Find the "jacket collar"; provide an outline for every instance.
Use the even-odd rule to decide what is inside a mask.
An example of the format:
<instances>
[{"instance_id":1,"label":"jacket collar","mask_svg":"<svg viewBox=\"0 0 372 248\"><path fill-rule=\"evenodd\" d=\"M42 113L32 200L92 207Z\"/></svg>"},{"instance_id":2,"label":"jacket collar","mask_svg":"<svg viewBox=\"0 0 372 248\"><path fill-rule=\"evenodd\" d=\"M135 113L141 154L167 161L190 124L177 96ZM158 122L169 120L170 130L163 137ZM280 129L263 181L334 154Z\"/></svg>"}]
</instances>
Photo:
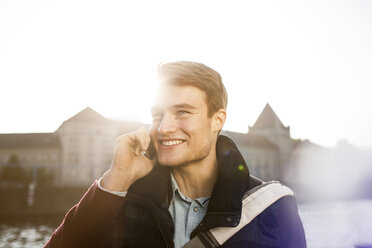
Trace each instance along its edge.
<instances>
[{"instance_id":1,"label":"jacket collar","mask_svg":"<svg viewBox=\"0 0 372 248\"><path fill-rule=\"evenodd\" d=\"M241 216L242 202L242 198L245 192L249 189L250 183L250 176L248 168L240 152L232 140L226 136L220 135L217 142L216 149L218 164L218 178L214 186L206 215L196 229L192 232L191 237L194 237L198 232L208 230L218 226L222 226L233 227L239 224Z\"/></svg>"},{"instance_id":2,"label":"jacket collar","mask_svg":"<svg viewBox=\"0 0 372 248\"><path fill-rule=\"evenodd\" d=\"M237 226L240 221L242 205L242 198L244 194L249 188L250 184L248 168L240 152L232 140L226 136L220 135L217 142L216 150L218 165L218 178L214 186L206 215L191 236L193 237L194 233L201 231L210 229L219 226ZM172 194L169 168L158 165L156 165L154 169L146 176L136 181L128 191L128 195L134 195L143 199L149 201L162 208L168 210Z\"/></svg>"}]
</instances>

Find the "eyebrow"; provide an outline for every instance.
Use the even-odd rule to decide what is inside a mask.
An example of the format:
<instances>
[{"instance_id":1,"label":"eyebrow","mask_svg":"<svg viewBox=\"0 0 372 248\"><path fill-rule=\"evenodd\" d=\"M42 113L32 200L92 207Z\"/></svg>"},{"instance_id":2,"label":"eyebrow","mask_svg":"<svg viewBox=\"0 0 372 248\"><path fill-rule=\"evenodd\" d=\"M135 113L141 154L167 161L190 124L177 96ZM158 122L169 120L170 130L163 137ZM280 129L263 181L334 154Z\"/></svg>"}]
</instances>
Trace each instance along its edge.
<instances>
[{"instance_id":1,"label":"eyebrow","mask_svg":"<svg viewBox=\"0 0 372 248\"><path fill-rule=\"evenodd\" d=\"M192 110L197 108L196 107L192 105L186 103L182 103L180 104L172 105L171 108L176 109L188 109ZM160 109L156 107L152 107L154 108L151 108L151 113L153 114L160 111Z\"/></svg>"},{"instance_id":2,"label":"eyebrow","mask_svg":"<svg viewBox=\"0 0 372 248\"><path fill-rule=\"evenodd\" d=\"M191 109L195 109L197 108L189 104L185 103L181 104L177 104L172 106L172 108L180 109L181 108Z\"/></svg>"}]
</instances>

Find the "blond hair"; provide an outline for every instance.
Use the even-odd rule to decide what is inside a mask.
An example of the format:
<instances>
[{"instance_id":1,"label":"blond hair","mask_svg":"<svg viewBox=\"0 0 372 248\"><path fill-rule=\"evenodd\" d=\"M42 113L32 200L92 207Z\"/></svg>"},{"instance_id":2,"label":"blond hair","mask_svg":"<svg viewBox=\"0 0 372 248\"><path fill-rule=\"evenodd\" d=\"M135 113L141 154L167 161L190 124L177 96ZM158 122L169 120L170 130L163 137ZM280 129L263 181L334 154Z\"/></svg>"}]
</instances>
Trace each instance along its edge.
<instances>
[{"instance_id":1,"label":"blond hair","mask_svg":"<svg viewBox=\"0 0 372 248\"><path fill-rule=\"evenodd\" d=\"M176 61L178 62L163 63L158 66L158 73L159 81L168 84L181 86L188 85L196 87L205 92L208 110L208 116L210 117L220 109L226 109L227 105L227 92L223 83L222 84L222 79L219 73L211 68L201 63L192 62L188 61Z\"/></svg>"}]
</instances>

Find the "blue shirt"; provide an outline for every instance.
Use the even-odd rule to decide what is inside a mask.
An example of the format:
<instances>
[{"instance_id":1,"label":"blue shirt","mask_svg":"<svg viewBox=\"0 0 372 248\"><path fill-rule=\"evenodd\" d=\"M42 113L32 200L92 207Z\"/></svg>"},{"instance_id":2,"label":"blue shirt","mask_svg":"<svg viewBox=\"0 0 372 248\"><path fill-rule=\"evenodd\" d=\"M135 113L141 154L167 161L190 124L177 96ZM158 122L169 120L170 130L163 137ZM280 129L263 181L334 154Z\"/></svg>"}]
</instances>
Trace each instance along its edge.
<instances>
[{"instance_id":1,"label":"blue shirt","mask_svg":"<svg viewBox=\"0 0 372 248\"><path fill-rule=\"evenodd\" d=\"M169 211L172 217L174 222L175 232L173 239L175 248L179 248L185 245L190 239L191 233L201 221L205 215L207 211L207 207L209 202L210 196L200 198L193 200L185 195L180 191L178 186L171 172L171 176L172 188L173 196L169 207Z\"/></svg>"},{"instance_id":2,"label":"blue shirt","mask_svg":"<svg viewBox=\"0 0 372 248\"><path fill-rule=\"evenodd\" d=\"M175 248L180 248L186 244L190 240L190 236L192 232L201 221L206 214L210 196L200 198L193 200L185 195L180 191L175 179L171 172L171 180L172 190L173 196L169 207L169 211L173 219L175 229L175 233L173 239ZM101 177L98 181L98 186L101 190L124 197L128 192L119 192L111 191L104 189L101 185Z\"/></svg>"}]
</instances>

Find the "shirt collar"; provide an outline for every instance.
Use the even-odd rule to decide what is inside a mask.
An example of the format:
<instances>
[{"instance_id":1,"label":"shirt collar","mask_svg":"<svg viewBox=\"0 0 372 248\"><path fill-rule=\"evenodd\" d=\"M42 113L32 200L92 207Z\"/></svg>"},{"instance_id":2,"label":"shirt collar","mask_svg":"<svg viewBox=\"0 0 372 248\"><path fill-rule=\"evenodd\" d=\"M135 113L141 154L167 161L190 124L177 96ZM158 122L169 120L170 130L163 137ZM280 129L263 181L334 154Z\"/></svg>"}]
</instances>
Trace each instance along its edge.
<instances>
[{"instance_id":1,"label":"shirt collar","mask_svg":"<svg viewBox=\"0 0 372 248\"><path fill-rule=\"evenodd\" d=\"M190 203L193 201L192 199L188 197L180 191L179 187L171 171L170 173L171 180L172 192L173 196L172 197L171 203L173 202L177 194L183 201ZM206 208L207 208L209 199L210 199L210 196L205 196L207 197L201 197L195 200L200 203L200 205Z\"/></svg>"}]
</instances>

